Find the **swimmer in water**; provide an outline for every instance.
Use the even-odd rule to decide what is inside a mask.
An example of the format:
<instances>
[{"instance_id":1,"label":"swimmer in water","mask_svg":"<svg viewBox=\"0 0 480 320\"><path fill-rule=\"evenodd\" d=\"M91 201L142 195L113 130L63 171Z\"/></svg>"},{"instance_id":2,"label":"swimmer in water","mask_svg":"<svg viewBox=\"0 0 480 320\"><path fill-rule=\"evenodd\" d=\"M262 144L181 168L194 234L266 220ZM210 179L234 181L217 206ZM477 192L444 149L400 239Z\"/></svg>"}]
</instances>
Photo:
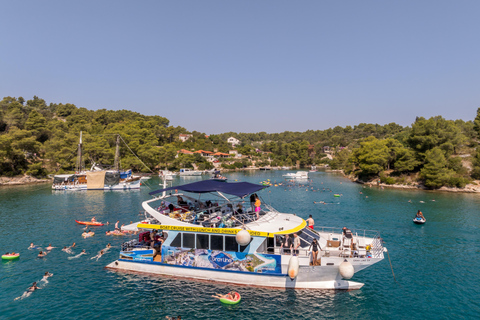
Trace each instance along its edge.
<instances>
[{"instance_id":1,"label":"swimmer in water","mask_svg":"<svg viewBox=\"0 0 480 320\"><path fill-rule=\"evenodd\" d=\"M42 258L46 256L47 254L47 252L40 251L37 257L38 258Z\"/></svg>"},{"instance_id":2,"label":"swimmer in water","mask_svg":"<svg viewBox=\"0 0 480 320\"><path fill-rule=\"evenodd\" d=\"M15 300L22 299L28 297L36 290L40 289L42 289L37 286L37 282L34 282L23 294L23 295L14 299Z\"/></svg>"},{"instance_id":3,"label":"swimmer in water","mask_svg":"<svg viewBox=\"0 0 480 320\"><path fill-rule=\"evenodd\" d=\"M74 248L76 245L76 243L74 242L71 247L72 248Z\"/></svg>"},{"instance_id":4,"label":"swimmer in water","mask_svg":"<svg viewBox=\"0 0 480 320\"><path fill-rule=\"evenodd\" d=\"M77 255L72 257L68 257L69 260L78 258L82 255L83 255L87 254L84 248L82 251L82 252Z\"/></svg>"},{"instance_id":5,"label":"swimmer in water","mask_svg":"<svg viewBox=\"0 0 480 320\"><path fill-rule=\"evenodd\" d=\"M73 254L73 252L72 252L70 247L65 247L61 250L69 254Z\"/></svg>"},{"instance_id":6,"label":"swimmer in water","mask_svg":"<svg viewBox=\"0 0 480 320\"><path fill-rule=\"evenodd\" d=\"M54 248L55 248L57 247L52 247L52 246L50 243L46 249L46 251L50 251Z\"/></svg>"},{"instance_id":7,"label":"swimmer in water","mask_svg":"<svg viewBox=\"0 0 480 320\"><path fill-rule=\"evenodd\" d=\"M96 260L97 262L99 258L105 253L104 250L102 250L95 256L90 258L92 259L96 258Z\"/></svg>"},{"instance_id":8,"label":"swimmer in water","mask_svg":"<svg viewBox=\"0 0 480 320\"><path fill-rule=\"evenodd\" d=\"M45 281L43 282L48 283L48 280L47 279L52 276L53 276L53 274L48 272L49 271L45 272L45 273L41 281Z\"/></svg>"},{"instance_id":9,"label":"swimmer in water","mask_svg":"<svg viewBox=\"0 0 480 320\"><path fill-rule=\"evenodd\" d=\"M38 247L36 246L35 246L33 242L32 242L28 248L28 249L33 250L31 249L35 249Z\"/></svg>"}]
</instances>

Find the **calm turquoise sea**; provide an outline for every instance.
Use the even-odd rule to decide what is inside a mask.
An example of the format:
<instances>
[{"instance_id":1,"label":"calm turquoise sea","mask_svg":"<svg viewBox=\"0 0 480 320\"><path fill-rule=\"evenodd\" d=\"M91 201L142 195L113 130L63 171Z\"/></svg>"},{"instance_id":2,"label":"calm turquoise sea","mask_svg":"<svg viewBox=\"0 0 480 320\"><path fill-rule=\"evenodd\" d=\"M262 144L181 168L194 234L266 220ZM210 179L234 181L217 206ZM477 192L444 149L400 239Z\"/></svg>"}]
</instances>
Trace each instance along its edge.
<instances>
[{"instance_id":1,"label":"calm turquoise sea","mask_svg":"<svg viewBox=\"0 0 480 320\"><path fill-rule=\"evenodd\" d=\"M352 291L277 290L237 286L233 288L242 294L242 302L235 306L224 306L210 296L216 292L225 292L231 288L227 285L163 277L107 271L104 266L116 259L121 242L130 238L106 236L105 231L112 230L116 219L125 224L142 219L141 202L150 198L148 192L159 188L157 179L150 180L140 191L118 192L53 192L48 184L32 186L6 187L0 188L0 252L14 251L22 253L19 260L0 263L0 319L163 319L167 316L180 316L184 319L456 319L478 318L480 314L480 232L480 195L365 188L338 175L319 172L312 174L311 187L272 187L260 192L261 197L281 212L295 213L304 218L313 215L316 226L346 227L379 231L389 251L396 279L393 278L388 258L354 276L352 280L365 283L363 289ZM252 173L243 172L226 174L230 180L258 182L265 180L280 181L285 171L264 171ZM93 228L95 236L85 239L81 237L82 227L73 220L86 220L94 216L100 221L109 221L112 225ZM35 281L39 281L46 271L54 273L47 283L40 282L42 289L23 299L15 300ZM37 259L38 250L27 250L31 242L43 247L51 243L55 248L43 259ZM73 253L78 254L83 248L89 254L74 258L60 249L73 243L78 244ZM420 209L428 220L425 225L415 225L411 222L415 212ZM110 242L114 247L98 260L90 259ZM176 178L175 185L196 180ZM324 201L330 204L314 204L314 201ZM333 193L342 193L342 197L334 198Z\"/></svg>"}]
</instances>

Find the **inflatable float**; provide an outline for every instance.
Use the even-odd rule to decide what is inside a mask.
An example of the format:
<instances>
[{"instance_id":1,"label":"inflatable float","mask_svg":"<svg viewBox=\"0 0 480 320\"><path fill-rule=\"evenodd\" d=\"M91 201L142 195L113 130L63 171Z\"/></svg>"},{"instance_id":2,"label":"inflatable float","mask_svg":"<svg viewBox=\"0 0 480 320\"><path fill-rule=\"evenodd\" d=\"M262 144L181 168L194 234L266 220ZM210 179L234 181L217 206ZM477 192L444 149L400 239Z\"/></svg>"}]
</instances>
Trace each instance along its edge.
<instances>
[{"instance_id":1,"label":"inflatable float","mask_svg":"<svg viewBox=\"0 0 480 320\"><path fill-rule=\"evenodd\" d=\"M241 297L239 293L238 292L234 292L234 300L229 299L225 298L221 298L219 299L222 303L227 304L234 305L232 304L237 304L241 301Z\"/></svg>"},{"instance_id":2,"label":"inflatable float","mask_svg":"<svg viewBox=\"0 0 480 320\"><path fill-rule=\"evenodd\" d=\"M8 254L2 255L2 259L5 260L11 260L19 258L19 255L21 254L17 253L15 254Z\"/></svg>"},{"instance_id":3,"label":"inflatable float","mask_svg":"<svg viewBox=\"0 0 480 320\"><path fill-rule=\"evenodd\" d=\"M99 226L103 226L104 224L100 222L94 222L86 221L82 221L74 220L79 224L86 225Z\"/></svg>"}]
</instances>

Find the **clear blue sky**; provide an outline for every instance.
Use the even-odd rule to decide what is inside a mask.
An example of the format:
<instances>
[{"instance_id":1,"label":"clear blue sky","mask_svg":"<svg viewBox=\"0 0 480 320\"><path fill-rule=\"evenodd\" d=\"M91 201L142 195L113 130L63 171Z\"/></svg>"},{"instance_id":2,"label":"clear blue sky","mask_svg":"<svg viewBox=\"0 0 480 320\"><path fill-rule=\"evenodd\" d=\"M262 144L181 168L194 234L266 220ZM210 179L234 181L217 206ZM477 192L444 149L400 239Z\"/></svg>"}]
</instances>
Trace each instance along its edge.
<instances>
[{"instance_id":1,"label":"clear blue sky","mask_svg":"<svg viewBox=\"0 0 480 320\"><path fill-rule=\"evenodd\" d=\"M70 103L90 109L130 109L144 114L165 116L174 125L211 134L230 131L241 132L271 132L321 130L333 127L369 123L410 125L417 115L427 117L441 115L448 119L473 120L480 103L480 0L442 1L361 1L357 0L273 1L160 1L64 1L2 1L0 24L0 96L21 96L30 100L35 94L49 103Z\"/></svg>"}]
</instances>

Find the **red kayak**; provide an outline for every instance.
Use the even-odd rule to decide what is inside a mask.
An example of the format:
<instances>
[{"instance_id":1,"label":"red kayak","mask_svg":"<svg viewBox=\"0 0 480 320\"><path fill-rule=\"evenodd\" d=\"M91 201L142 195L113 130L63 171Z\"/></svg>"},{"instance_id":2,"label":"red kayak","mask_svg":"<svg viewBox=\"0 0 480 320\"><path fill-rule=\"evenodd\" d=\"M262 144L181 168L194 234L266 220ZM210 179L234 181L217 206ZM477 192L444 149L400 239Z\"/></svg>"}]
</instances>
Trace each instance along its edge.
<instances>
[{"instance_id":1,"label":"red kayak","mask_svg":"<svg viewBox=\"0 0 480 320\"><path fill-rule=\"evenodd\" d=\"M103 226L104 224L100 222L83 221L74 220L79 224L86 225L99 226Z\"/></svg>"}]
</instances>

